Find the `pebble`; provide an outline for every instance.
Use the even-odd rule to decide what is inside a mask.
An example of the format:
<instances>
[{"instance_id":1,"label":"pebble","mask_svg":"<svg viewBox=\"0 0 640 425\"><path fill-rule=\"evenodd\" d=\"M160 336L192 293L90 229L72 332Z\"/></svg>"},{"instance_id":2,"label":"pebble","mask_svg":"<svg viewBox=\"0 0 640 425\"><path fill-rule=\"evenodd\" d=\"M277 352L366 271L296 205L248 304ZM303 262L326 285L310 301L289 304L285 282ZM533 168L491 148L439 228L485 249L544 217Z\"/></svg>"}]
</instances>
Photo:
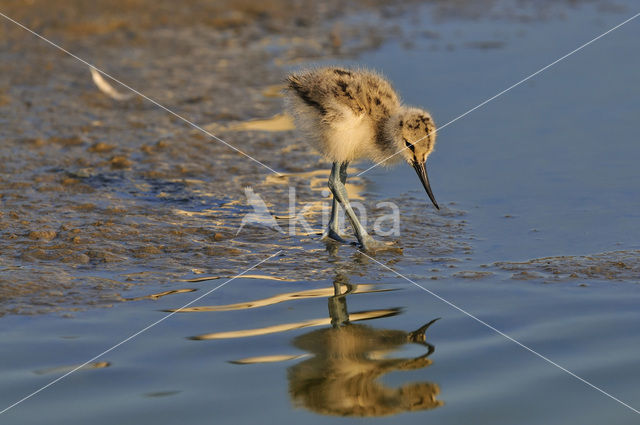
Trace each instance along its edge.
<instances>
[{"instance_id":1,"label":"pebble","mask_svg":"<svg viewBox=\"0 0 640 425\"><path fill-rule=\"evenodd\" d=\"M52 240L57 236L57 232L53 230L41 230L37 231L31 231L28 235L30 239L37 240L51 241Z\"/></svg>"}]
</instances>

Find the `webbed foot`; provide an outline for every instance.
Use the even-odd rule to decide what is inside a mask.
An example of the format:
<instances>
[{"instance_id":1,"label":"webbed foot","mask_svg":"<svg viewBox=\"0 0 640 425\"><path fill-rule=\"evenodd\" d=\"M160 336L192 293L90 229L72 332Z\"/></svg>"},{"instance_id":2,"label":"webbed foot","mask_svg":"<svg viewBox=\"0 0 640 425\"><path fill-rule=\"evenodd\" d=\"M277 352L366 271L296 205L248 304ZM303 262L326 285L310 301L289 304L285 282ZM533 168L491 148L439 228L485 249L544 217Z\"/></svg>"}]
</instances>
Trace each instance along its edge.
<instances>
[{"instance_id":1,"label":"webbed foot","mask_svg":"<svg viewBox=\"0 0 640 425\"><path fill-rule=\"evenodd\" d=\"M349 244L350 242L343 238L343 236L336 231L333 230L333 229L329 229L323 234L322 238L323 240L328 239L344 244Z\"/></svg>"}]
</instances>

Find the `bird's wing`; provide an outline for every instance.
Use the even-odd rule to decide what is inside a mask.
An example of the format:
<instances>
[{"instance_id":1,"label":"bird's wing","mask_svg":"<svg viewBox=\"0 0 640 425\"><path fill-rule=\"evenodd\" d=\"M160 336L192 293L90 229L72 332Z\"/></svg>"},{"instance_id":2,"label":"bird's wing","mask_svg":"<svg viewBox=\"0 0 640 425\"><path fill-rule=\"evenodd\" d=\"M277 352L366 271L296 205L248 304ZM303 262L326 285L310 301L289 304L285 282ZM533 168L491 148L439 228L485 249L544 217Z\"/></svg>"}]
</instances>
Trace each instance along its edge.
<instances>
[{"instance_id":1,"label":"bird's wing","mask_svg":"<svg viewBox=\"0 0 640 425\"><path fill-rule=\"evenodd\" d=\"M363 92L363 88L361 82L349 71L338 69L327 69L328 78L323 79L327 94L330 97L331 101L343 106L347 106L357 116L364 114L366 110L365 106L361 100L361 96Z\"/></svg>"},{"instance_id":2,"label":"bird's wing","mask_svg":"<svg viewBox=\"0 0 640 425\"><path fill-rule=\"evenodd\" d=\"M310 72L306 72L302 73L296 73L292 74L287 77L287 85L290 93L296 96L308 106L317 110L320 114L325 115L327 111L323 96L318 86L319 80Z\"/></svg>"},{"instance_id":3,"label":"bird's wing","mask_svg":"<svg viewBox=\"0 0 640 425\"><path fill-rule=\"evenodd\" d=\"M351 72L337 68L323 68L309 71L291 74L288 78L288 88L307 105L317 110L323 116L341 113L340 106L345 106L352 110L354 114L358 116L365 113L365 108L361 101L359 93L362 93L362 87Z\"/></svg>"}]
</instances>

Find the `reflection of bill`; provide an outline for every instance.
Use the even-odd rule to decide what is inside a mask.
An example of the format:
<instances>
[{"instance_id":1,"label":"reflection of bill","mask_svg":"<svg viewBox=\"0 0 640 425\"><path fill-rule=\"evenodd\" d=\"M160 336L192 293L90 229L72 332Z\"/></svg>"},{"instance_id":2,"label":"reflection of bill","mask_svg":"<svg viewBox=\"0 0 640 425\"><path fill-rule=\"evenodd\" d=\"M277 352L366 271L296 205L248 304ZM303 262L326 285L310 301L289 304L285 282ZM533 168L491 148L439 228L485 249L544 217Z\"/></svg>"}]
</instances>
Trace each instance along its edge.
<instances>
[{"instance_id":1,"label":"reflection of bill","mask_svg":"<svg viewBox=\"0 0 640 425\"><path fill-rule=\"evenodd\" d=\"M289 391L294 403L320 414L344 416L383 416L412 411L428 410L443 405L442 401L436 399L440 389L437 384L429 382L410 383L397 388L388 387L377 379L392 371L419 369L428 366L433 362L427 357L433 352L433 346L425 342L425 331L435 320L415 331L409 333L396 330L376 329L365 325L351 324L317 330L295 338L293 342L296 347L311 353L313 357L290 367L288 371ZM424 344L428 349L427 353L415 358L389 358L384 356L408 343Z\"/></svg>"},{"instance_id":2,"label":"reflection of bill","mask_svg":"<svg viewBox=\"0 0 640 425\"><path fill-rule=\"evenodd\" d=\"M246 224L255 224L268 227L279 232L284 233L272 215L269 211L267 206L263 199L259 195L255 193L251 187L245 187L245 193L248 204L253 208L253 212L247 214L243 217L239 228L236 233L237 236Z\"/></svg>"}]
</instances>

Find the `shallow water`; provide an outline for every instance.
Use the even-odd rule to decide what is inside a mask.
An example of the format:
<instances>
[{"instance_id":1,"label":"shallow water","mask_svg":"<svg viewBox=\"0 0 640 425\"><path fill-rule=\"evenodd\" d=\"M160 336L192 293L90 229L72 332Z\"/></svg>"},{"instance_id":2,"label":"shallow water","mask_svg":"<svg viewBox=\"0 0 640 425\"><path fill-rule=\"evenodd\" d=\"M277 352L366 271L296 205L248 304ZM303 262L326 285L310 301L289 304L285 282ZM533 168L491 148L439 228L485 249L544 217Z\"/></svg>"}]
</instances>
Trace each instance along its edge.
<instances>
[{"instance_id":1,"label":"shallow water","mask_svg":"<svg viewBox=\"0 0 640 425\"><path fill-rule=\"evenodd\" d=\"M44 310L62 308L62 314L2 316L0 409L14 402L215 287L280 249L283 254L216 290L187 311L180 312L0 416L4 423L161 423L214 421L218 423L279 422L327 423L339 416L380 416L393 423L637 423L636 413L347 247L328 249L313 234L282 237L270 230L254 229L232 236L247 208L242 187L250 183L278 212L285 210L287 185L299 187L300 203L317 200L321 185L314 157L290 144L294 135L262 132L256 142L278 146L273 155L301 160L286 178L264 177L259 170L237 169L239 176L228 180L220 169L206 169L198 157L203 142L191 135L181 148L162 145L128 155L137 165L122 172L110 164L63 165L95 193L109 195L104 205L82 208L50 242L47 234L16 233L19 248L36 253L6 260L3 279L26 275L36 283L39 269L49 290L80 292L78 303L60 303L39 291ZM640 408L640 327L639 194L635 122L640 105L638 38L640 23L632 22L441 131L436 151L428 163L434 192L444 211L435 214L409 167L387 170L377 168L365 174L365 186L352 190L371 201L394 199L402 207L402 254L381 254L375 258L636 409ZM396 18L409 34L421 34L411 43L391 41L355 61L385 71L407 103L427 106L441 125L637 12L630 1L617 8L592 5L554 9L538 19L524 19L516 13L498 17L473 9L427 8L412 18ZM61 268L48 253L71 248L50 246L75 236L73 228L83 229L79 236L107 242L106 254L120 257L102 263L88 246L71 268ZM105 212L112 215L111 233L96 224L91 232L84 229ZM427 330L425 343L409 341L409 333L439 317ZM112 308L88 309L85 300L94 296L97 305L113 304ZM97 108L118 122L109 105L97 100ZM177 162L193 164L184 172L166 169ZM225 123L230 138L243 120ZM161 130L139 135L148 144ZM89 143L63 149L85 152ZM333 329L330 323L341 324L349 317L353 324ZM7 303L29 303L14 295ZM214 159L241 164L232 156ZM74 285L95 278L95 286ZM148 120L149 112L133 110ZM77 199L80 189L64 199ZM227 180L224 192L217 182Z\"/></svg>"}]
</instances>

